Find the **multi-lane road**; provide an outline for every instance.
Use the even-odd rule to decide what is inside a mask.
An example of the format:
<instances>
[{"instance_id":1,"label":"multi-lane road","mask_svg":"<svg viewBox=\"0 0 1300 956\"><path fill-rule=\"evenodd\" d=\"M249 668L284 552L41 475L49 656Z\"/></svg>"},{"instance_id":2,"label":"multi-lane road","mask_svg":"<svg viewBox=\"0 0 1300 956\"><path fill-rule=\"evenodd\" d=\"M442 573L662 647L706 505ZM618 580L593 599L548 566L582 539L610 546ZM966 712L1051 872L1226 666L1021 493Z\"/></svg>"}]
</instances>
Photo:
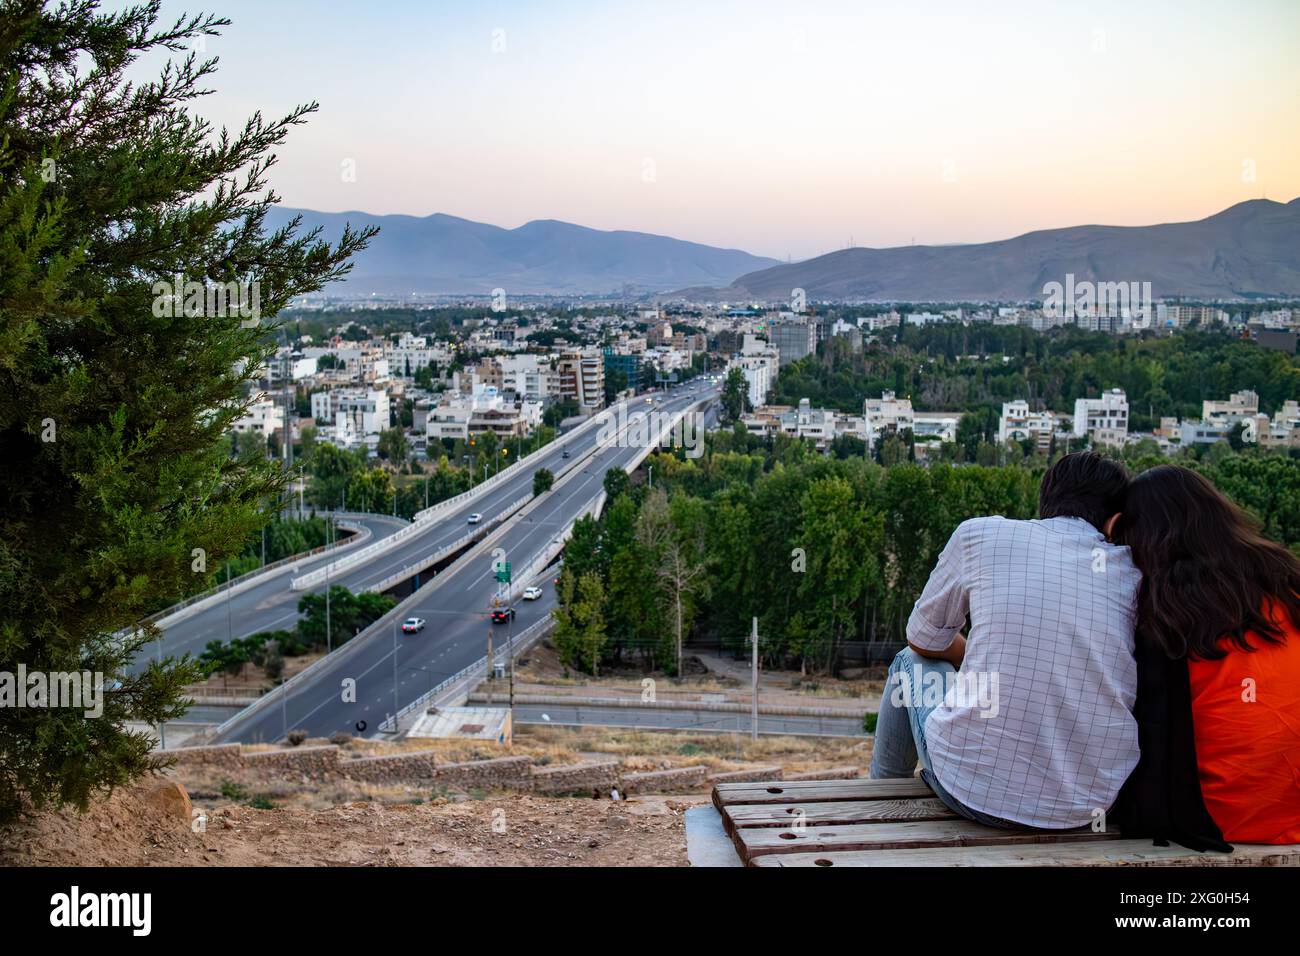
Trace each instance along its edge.
<instances>
[{"instance_id":1,"label":"multi-lane road","mask_svg":"<svg viewBox=\"0 0 1300 956\"><path fill-rule=\"evenodd\" d=\"M516 633L547 615L555 603L552 581L542 580L543 599L515 602L517 615L512 624L491 625L488 613L499 588L494 576L492 553L499 547L518 573L553 544L601 492L605 472L614 467L625 469L645 453L645 445L618 441L597 448L597 439L605 428L593 428L558 440L509 480L437 517L429 531L405 541L367 563L341 572L335 581L355 591L386 578L466 534L469 513L482 513L485 521L531 492L533 471L543 466L555 472L568 465L571 471L558 479L555 488L511 518L493 538L490 548L470 552L418 590L402 613L426 619L424 631L404 636L394 626L363 633L355 646L334 654L272 701L239 715L219 734L219 741L267 741L281 738L288 729L303 729L316 736L342 731L370 734L389 715L485 655L490 632L498 648L512 628ZM251 634L295 608L299 592L289 592L290 577L284 577L277 593L252 599L239 627ZM699 385L672 390L656 405L637 398L628 403L628 418L652 411L674 415L717 393ZM229 627L218 614L216 637L224 638ZM213 635L188 638L202 646ZM515 595L527 581L514 581ZM292 624L293 613L276 626ZM561 457L566 446L571 458Z\"/></svg>"}]
</instances>

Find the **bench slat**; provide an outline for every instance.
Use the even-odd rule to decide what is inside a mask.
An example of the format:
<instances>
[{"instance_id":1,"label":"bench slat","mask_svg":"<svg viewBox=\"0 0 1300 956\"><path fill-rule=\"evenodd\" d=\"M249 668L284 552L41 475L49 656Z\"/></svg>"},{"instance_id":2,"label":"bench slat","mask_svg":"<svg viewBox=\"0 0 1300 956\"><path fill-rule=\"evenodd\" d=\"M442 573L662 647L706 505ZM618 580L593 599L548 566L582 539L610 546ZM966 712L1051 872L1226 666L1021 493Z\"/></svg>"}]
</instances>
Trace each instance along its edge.
<instances>
[{"instance_id":1,"label":"bench slat","mask_svg":"<svg viewBox=\"0 0 1300 956\"><path fill-rule=\"evenodd\" d=\"M786 804L794 802L822 802L840 800L862 801L883 799L892 800L914 797L934 797L933 791L919 778L881 780L853 780L782 781L724 784L715 785L712 802L720 809L733 804Z\"/></svg>"},{"instance_id":2,"label":"bench slat","mask_svg":"<svg viewBox=\"0 0 1300 956\"><path fill-rule=\"evenodd\" d=\"M739 827L790 827L799 819L811 826L881 822L892 822L957 819L956 815L936 797L901 800L839 801L815 803L777 804L742 804L727 806L723 816Z\"/></svg>"},{"instance_id":3,"label":"bench slat","mask_svg":"<svg viewBox=\"0 0 1300 956\"><path fill-rule=\"evenodd\" d=\"M870 867L914 867L921 866L968 867L1001 866L1023 867L1068 866L1098 867L1105 866L1174 867L1233 866L1300 866L1300 846L1237 845L1231 854L1211 852L1200 853L1177 846L1155 847L1150 840L1122 839L1112 841L968 847L941 847L899 850L875 850L760 854L749 865L760 867Z\"/></svg>"},{"instance_id":4,"label":"bench slat","mask_svg":"<svg viewBox=\"0 0 1300 956\"><path fill-rule=\"evenodd\" d=\"M1018 830L993 828L962 819L924 822L899 822L836 826L807 826L800 828L738 827L733 830L733 839L743 860L749 862L759 855L838 850L871 850L953 846L1007 845L1021 843L1058 843L1066 841L1097 841L1118 839L1119 833L1099 833L1086 828L1062 831Z\"/></svg>"}]
</instances>

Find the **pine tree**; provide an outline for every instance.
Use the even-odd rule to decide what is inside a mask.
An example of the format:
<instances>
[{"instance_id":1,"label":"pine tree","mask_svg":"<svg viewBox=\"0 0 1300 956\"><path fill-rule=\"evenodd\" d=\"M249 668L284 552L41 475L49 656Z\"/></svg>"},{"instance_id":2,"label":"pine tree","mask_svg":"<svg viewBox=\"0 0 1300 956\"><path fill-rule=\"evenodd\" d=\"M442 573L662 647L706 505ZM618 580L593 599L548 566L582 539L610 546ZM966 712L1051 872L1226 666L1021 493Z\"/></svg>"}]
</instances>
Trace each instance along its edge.
<instances>
[{"instance_id":1,"label":"pine tree","mask_svg":"<svg viewBox=\"0 0 1300 956\"><path fill-rule=\"evenodd\" d=\"M273 122L256 114L238 131L215 130L191 109L217 67L197 51L229 21L204 14L161 26L157 0L110 14L91 0L71 0L51 9L37 0L0 0L0 462L0 671L101 672L108 689L102 717L88 719L79 708L0 708L0 823L23 809L78 805L157 766L149 736L126 729L129 721L155 724L183 713L182 687L198 676L193 662L165 659L132 676L128 666L157 633L133 629L143 611L240 551L281 488L282 478L261 456L231 457L218 449L221 437L247 406L246 385L274 349L274 317L291 299L341 277L373 232L346 230L337 246L300 232L297 222L269 234L263 226L268 208L279 200L265 185L275 146L316 107L306 105ZM130 84L123 75L142 54L171 54L156 81Z\"/></svg>"}]
</instances>

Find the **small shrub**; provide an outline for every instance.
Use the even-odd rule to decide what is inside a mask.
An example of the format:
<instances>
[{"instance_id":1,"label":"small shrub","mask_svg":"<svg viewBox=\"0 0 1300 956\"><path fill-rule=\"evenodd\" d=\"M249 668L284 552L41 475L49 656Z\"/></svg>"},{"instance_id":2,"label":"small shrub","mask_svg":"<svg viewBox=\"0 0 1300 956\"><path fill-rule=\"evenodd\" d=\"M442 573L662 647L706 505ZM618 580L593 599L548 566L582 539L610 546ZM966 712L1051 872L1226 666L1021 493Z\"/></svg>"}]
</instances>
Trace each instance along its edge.
<instances>
[{"instance_id":1,"label":"small shrub","mask_svg":"<svg viewBox=\"0 0 1300 956\"><path fill-rule=\"evenodd\" d=\"M299 746L308 739L308 733L304 730L296 729L288 733L287 737L287 741L291 746L295 747Z\"/></svg>"},{"instance_id":2,"label":"small shrub","mask_svg":"<svg viewBox=\"0 0 1300 956\"><path fill-rule=\"evenodd\" d=\"M876 712L869 712L864 715L863 726L864 731L868 733L874 734L876 727L878 715Z\"/></svg>"},{"instance_id":3,"label":"small shrub","mask_svg":"<svg viewBox=\"0 0 1300 956\"><path fill-rule=\"evenodd\" d=\"M220 784L220 793L223 798L235 802L243 802L247 797L247 793L246 788L239 784L228 779L223 779Z\"/></svg>"}]
</instances>

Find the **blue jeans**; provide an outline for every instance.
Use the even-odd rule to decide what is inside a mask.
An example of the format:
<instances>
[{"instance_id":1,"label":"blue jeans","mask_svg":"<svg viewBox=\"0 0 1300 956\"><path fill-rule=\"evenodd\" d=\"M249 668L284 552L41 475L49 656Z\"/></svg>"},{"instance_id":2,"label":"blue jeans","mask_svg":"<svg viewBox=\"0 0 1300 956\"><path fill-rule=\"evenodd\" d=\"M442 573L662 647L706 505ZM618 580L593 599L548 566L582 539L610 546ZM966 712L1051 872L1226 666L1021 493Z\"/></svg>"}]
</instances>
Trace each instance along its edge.
<instances>
[{"instance_id":1,"label":"blue jeans","mask_svg":"<svg viewBox=\"0 0 1300 956\"><path fill-rule=\"evenodd\" d=\"M909 647L900 651L891 663L880 707L875 731L870 774L870 779L912 778L919 759L922 779L943 803L960 816L985 825L1004 828L1019 828L1024 825L986 814L966 806L944 789L935 776L925 740L925 723L929 715L941 705L917 704L905 693L901 704L893 702L894 692L902 673L906 673L915 688L925 687L925 674L932 672L939 674L945 687L956 669L950 662L922 657Z\"/></svg>"}]
</instances>

